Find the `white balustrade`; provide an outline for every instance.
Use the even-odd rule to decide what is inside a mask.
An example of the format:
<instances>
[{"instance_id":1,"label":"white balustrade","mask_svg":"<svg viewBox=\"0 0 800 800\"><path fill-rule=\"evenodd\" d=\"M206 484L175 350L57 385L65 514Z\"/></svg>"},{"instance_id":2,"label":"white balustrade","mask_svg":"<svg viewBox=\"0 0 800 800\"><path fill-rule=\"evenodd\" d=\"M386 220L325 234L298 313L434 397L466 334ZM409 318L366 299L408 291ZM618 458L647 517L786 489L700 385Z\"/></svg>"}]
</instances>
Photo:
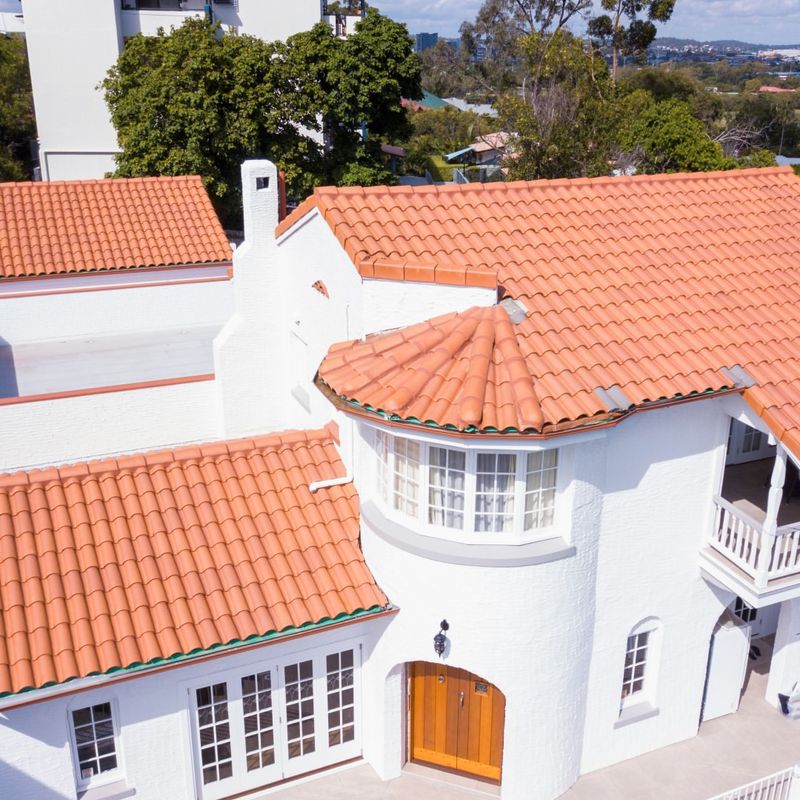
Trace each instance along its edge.
<instances>
[{"instance_id":1,"label":"white balustrade","mask_svg":"<svg viewBox=\"0 0 800 800\"><path fill-rule=\"evenodd\" d=\"M714 797L709 800L793 800L794 795L792 789L797 787L798 767L791 767L785 770L770 775Z\"/></svg>"},{"instance_id":2,"label":"white balustrade","mask_svg":"<svg viewBox=\"0 0 800 800\"><path fill-rule=\"evenodd\" d=\"M769 580L800 572L800 522L775 528L773 533L766 526L721 497L715 497L716 511L715 523L710 540L710 545L752 578L757 588L765 588Z\"/></svg>"}]
</instances>

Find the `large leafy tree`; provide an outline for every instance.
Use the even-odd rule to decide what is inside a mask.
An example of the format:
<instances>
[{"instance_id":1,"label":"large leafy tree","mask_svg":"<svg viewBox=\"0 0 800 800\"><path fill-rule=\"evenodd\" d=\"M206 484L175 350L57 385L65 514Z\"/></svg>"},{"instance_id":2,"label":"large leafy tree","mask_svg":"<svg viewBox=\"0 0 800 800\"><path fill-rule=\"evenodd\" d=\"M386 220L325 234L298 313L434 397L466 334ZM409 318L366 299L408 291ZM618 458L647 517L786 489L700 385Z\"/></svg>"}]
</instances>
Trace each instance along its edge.
<instances>
[{"instance_id":1,"label":"large leafy tree","mask_svg":"<svg viewBox=\"0 0 800 800\"><path fill-rule=\"evenodd\" d=\"M614 88L611 84L606 63L595 49L585 49L582 42L563 29L550 36L534 33L523 39L524 55L528 68L528 78L522 92L505 95L498 103L501 127L512 134L510 145L512 156L505 161L510 179L527 179L590 176L608 173L615 122Z\"/></svg>"},{"instance_id":2,"label":"large leafy tree","mask_svg":"<svg viewBox=\"0 0 800 800\"><path fill-rule=\"evenodd\" d=\"M617 136L621 159L639 172L650 173L685 172L733 169L739 165L736 159L726 156L720 143L709 137L701 121L694 116L690 106L685 101L673 99L656 102L652 96L641 90L637 90L624 98L619 107L619 126Z\"/></svg>"},{"instance_id":3,"label":"large leafy tree","mask_svg":"<svg viewBox=\"0 0 800 800\"><path fill-rule=\"evenodd\" d=\"M592 0L484 0L474 22L464 22L460 29L462 43L472 61L473 78L488 91L500 94L520 83L520 67L531 57L522 43L524 37L534 34L547 38L561 31L571 19L588 11L592 6Z\"/></svg>"},{"instance_id":4,"label":"large leafy tree","mask_svg":"<svg viewBox=\"0 0 800 800\"><path fill-rule=\"evenodd\" d=\"M402 96L418 97L420 67L405 27L371 11L347 40L337 38L324 22L284 43L268 43L254 37L224 35L220 26L192 18L175 30L152 37L136 36L129 40L103 84L121 149L116 174L120 176L201 174L226 224L237 225L240 211L239 165L245 158L268 157L286 172L289 196L300 199L318 183L383 182L391 179L380 156L380 138L405 137L409 125L400 102ZM324 145L313 134L324 130Z\"/></svg>"},{"instance_id":5,"label":"large leafy tree","mask_svg":"<svg viewBox=\"0 0 800 800\"><path fill-rule=\"evenodd\" d=\"M385 168L380 153L380 141L401 141L407 138L411 130L406 112L401 103L402 98L417 99L421 97L421 63L413 51L413 43L405 26L381 15L372 7L356 27L356 33L344 39L337 38L327 24L320 23L310 30L291 37L287 44L287 71L306 83L302 88L304 109L318 115L310 126L325 133L325 176L327 180L343 184L390 182L392 177Z\"/></svg>"},{"instance_id":6,"label":"large leafy tree","mask_svg":"<svg viewBox=\"0 0 800 800\"><path fill-rule=\"evenodd\" d=\"M23 38L0 35L0 180L5 181L30 179L32 166L30 159L30 143L36 135L30 79L25 44Z\"/></svg>"},{"instance_id":7,"label":"large leafy tree","mask_svg":"<svg viewBox=\"0 0 800 800\"><path fill-rule=\"evenodd\" d=\"M301 190L307 168L319 157L314 141L300 132L296 123L316 121L297 102L297 88L285 67L285 47L278 43L269 44L250 36L224 36L218 26L199 19L190 19L167 35L162 29L156 37L137 36L130 38L103 85L121 150L117 158L117 176L200 174L226 224L236 221L240 204L239 164L249 156L268 156L288 171L294 190Z\"/></svg>"},{"instance_id":8,"label":"large leafy tree","mask_svg":"<svg viewBox=\"0 0 800 800\"><path fill-rule=\"evenodd\" d=\"M599 14L588 22L588 34L597 42L610 47L612 55L612 78L616 80L620 55L641 59L657 34L655 22L666 22L671 17L676 0L601 0L602 9L609 13Z\"/></svg>"}]
</instances>

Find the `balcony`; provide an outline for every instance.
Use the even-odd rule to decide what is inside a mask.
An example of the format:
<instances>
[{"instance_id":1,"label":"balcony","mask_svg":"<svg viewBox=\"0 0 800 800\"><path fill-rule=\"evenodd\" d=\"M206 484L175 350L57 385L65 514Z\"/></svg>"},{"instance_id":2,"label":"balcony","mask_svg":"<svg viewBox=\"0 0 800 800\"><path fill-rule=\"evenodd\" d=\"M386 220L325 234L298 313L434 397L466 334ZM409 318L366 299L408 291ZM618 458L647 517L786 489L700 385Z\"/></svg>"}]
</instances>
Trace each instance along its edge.
<instances>
[{"instance_id":1,"label":"balcony","mask_svg":"<svg viewBox=\"0 0 800 800\"><path fill-rule=\"evenodd\" d=\"M721 493L714 498L715 508L714 521L706 547L701 554L701 567L713 578L741 596L748 604L759 607L800 595L800 504L792 497L797 483L797 471L789 461L788 470L785 451L778 451L774 459L765 459L726 466Z\"/></svg>"}]
</instances>

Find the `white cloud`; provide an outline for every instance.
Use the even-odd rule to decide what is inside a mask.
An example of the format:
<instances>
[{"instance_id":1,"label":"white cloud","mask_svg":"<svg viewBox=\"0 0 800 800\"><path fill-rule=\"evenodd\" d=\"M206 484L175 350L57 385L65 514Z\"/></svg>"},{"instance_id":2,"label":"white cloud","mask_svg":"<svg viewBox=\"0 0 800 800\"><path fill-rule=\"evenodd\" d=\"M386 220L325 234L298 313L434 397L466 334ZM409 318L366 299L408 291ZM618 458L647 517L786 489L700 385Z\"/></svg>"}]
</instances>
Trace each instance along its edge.
<instances>
[{"instance_id":1,"label":"white cloud","mask_svg":"<svg viewBox=\"0 0 800 800\"><path fill-rule=\"evenodd\" d=\"M670 22L659 27L659 32L664 35L705 40L718 39L734 39L763 44L800 44L800 2L796 0L677 0L674 14ZM444 36L455 36L463 19L473 19L482 0L376 0L376 5L388 16L408 24L411 34L424 31L436 32Z\"/></svg>"}]
</instances>

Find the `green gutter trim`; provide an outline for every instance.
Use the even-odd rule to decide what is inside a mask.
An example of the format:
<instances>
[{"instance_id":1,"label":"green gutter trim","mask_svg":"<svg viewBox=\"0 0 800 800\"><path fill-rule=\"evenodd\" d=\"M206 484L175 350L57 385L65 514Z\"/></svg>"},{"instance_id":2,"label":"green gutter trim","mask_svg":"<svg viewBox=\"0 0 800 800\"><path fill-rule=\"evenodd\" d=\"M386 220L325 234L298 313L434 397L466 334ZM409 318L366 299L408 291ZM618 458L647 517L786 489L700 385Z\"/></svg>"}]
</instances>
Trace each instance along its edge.
<instances>
[{"instance_id":1,"label":"green gutter trim","mask_svg":"<svg viewBox=\"0 0 800 800\"><path fill-rule=\"evenodd\" d=\"M173 665L210 655L235 650L241 647L255 645L289 637L295 634L322 630L340 623L356 620L391 610L392 606L373 606L367 609L362 609L313 622L305 623L299 626L290 626L280 631L276 630L254 635L245 639L235 639L225 643L219 643L206 648L199 648L187 653L178 653L165 657L158 657L147 662L133 662L126 666L113 667L103 672L95 671L85 675L73 676L62 681L51 681L38 686L29 686L14 692L0 692L0 699L24 695L31 692L56 686L62 686L76 680L105 675L114 676L131 675L154 668Z\"/></svg>"},{"instance_id":2,"label":"green gutter trim","mask_svg":"<svg viewBox=\"0 0 800 800\"><path fill-rule=\"evenodd\" d=\"M618 411L604 411L602 417L598 415L581 417L574 420L564 420L550 424L551 429L562 422L572 422L574 427L559 429L558 433L576 432L617 420L637 410L645 410L678 401L698 399L734 391L740 387L724 385L718 388L709 388L660 397L653 400L647 399ZM460 428L452 424L441 424L431 420L421 420L415 417L405 418L398 414L381 409L334 392L340 401L356 409L360 409L390 422L395 422L439 430L470 434L521 435L534 434L540 436L547 435L544 430L540 431L527 429L521 430L514 427L499 429L493 426L482 428L472 425ZM330 386L320 379L322 384L333 392Z\"/></svg>"}]
</instances>

